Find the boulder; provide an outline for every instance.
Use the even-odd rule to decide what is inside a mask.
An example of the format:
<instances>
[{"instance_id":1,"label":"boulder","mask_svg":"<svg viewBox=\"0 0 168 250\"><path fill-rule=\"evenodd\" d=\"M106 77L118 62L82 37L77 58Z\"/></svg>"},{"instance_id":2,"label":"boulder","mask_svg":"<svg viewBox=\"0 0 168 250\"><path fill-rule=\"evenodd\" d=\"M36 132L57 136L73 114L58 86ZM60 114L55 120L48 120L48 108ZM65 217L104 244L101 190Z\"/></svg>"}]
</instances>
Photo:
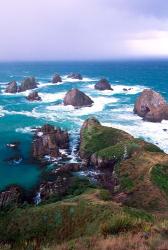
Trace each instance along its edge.
<instances>
[{"instance_id":1,"label":"boulder","mask_svg":"<svg viewBox=\"0 0 168 250\"><path fill-rule=\"evenodd\" d=\"M19 90L18 89L16 81L13 81L9 83L8 84L5 90L6 93L15 93Z\"/></svg>"},{"instance_id":2,"label":"boulder","mask_svg":"<svg viewBox=\"0 0 168 250\"><path fill-rule=\"evenodd\" d=\"M77 89L73 89L69 91L68 91L64 98L64 105L71 105L75 107L83 107L90 106L94 103L93 102L90 97L89 97L85 94Z\"/></svg>"},{"instance_id":3,"label":"boulder","mask_svg":"<svg viewBox=\"0 0 168 250\"><path fill-rule=\"evenodd\" d=\"M32 101L41 101L42 100L40 96L39 96L37 91L35 91L31 92L27 97L26 96L27 100Z\"/></svg>"},{"instance_id":4,"label":"boulder","mask_svg":"<svg viewBox=\"0 0 168 250\"><path fill-rule=\"evenodd\" d=\"M37 88L38 83L37 83L35 78L33 77L27 77L27 78L23 80L21 84L18 88L18 92L22 92L28 90Z\"/></svg>"},{"instance_id":5,"label":"boulder","mask_svg":"<svg viewBox=\"0 0 168 250\"><path fill-rule=\"evenodd\" d=\"M82 80L84 78L80 75L82 74L76 73L70 73L72 74L68 75L68 79L69 78L77 80Z\"/></svg>"},{"instance_id":6,"label":"boulder","mask_svg":"<svg viewBox=\"0 0 168 250\"><path fill-rule=\"evenodd\" d=\"M100 81L96 83L94 87L96 88L94 89L101 90L113 90L111 87L110 82L109 84L108 80L104 79L101 79Z\"/></svg>"},{"instance_id":7,"label":"boulder","mask_svg":"<svg viewBox=\"0 0 168 250\"><path fill-rule=\"evenodd\" d=\"M36 130L35 135L33 141L32 150L33 158L37 160L42 160L46 156L50 158L51 157L57 158L57 157L61 156L61 152L60 154L59 149L68 149L69 143L69 136L67 132L55 127L47 124L42 127Z\"/></svg>"},{"instance_id":8,"label":"boulder","mask_svg":"<svg viewBox=\"0 0 168 250\"><path fill-rule=\"evenodd\" d=\"M19 201L19 197L20 199L21 193L19 187L15 186L10 186L7 190L0 192L0 209L5 208L7 206L14 205L18 203Z\"/></svg>"},{"instance_id":9,"label":"boulder","mask_svg":"<svg viewBox=\"0 0 168 250\"><path fill-rule=\"evenodd\" d=\"M150 89L145 89L140 95L137 100L134 106L134 113L138 115L144 119L144 120L152 122L160 122L164 119L167 120L168 118L168 105L163 97L158 93Z\"/></svg>"},{"instance_id":10,"label":"boulder","mask_svg":"<svg viewBox=\"0 0 168 250\"><path fill-rule=\"evenodd\" d=\"M61 79L60 75L56 74L53 76L52 83L55 83L62 82L62 77Z\"/></svg>"}]
</instances>

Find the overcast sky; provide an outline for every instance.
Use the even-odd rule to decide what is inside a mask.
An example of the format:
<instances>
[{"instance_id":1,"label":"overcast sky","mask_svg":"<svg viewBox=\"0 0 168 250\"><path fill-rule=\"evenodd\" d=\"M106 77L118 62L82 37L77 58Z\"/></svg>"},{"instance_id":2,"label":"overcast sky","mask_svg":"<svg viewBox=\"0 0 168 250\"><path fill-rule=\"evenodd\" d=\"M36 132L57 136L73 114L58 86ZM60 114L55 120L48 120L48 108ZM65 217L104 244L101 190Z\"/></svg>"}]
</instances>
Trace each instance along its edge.
<instances>
[{"instance_id":1,"label":"overcast sky","mask_svg":"<svg viewBox=\"0 0 168 250\"><path fill-rule=\"evenodd\" d=\"M168 0L0 0L0 61L7 60L80 60L96 59L100 60L120 58L151 57L168 57Z\"/></svg>"}]
</instances>

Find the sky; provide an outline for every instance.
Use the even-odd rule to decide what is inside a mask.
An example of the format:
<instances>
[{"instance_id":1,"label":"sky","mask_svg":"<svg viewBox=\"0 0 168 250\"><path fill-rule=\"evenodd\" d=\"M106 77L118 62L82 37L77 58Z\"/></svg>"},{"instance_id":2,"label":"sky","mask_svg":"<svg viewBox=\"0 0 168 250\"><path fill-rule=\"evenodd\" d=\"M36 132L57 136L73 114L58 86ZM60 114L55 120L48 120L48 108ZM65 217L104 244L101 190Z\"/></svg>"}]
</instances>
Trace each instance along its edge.
<instances>
[{"instance_id":1,"label":"sky","mask_svg":"<svg viewBox=\"0 0 168 250\"><path fill-rule=\"evenodd\" d=\"M126 58L163 57L168 57L168 0L0 0L0 61L45 60L106 60Z\"/></svg>"}]
</instances>

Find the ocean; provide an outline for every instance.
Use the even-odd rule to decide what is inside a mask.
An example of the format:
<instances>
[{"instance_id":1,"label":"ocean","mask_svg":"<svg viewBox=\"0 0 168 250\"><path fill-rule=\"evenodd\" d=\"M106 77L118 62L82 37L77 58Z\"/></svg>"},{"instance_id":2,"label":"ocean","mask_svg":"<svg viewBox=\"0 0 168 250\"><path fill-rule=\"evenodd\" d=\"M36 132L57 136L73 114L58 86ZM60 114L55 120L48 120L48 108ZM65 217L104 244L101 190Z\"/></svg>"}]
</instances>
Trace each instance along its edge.
<instances>
[{"instance_id":1,"label":"ocean","mask_svg":"<svg viewBox=\"0 0 168 250\"><path fill-rule=\"evenodd\" d=\"M16 184L28 189L32 188L38 181L42 172L39 167L30 163L32 135L33 137L32 127L37 127L48 123L60 127L69 131L71 140L72 160L75 160L74 151L77 145L80 128L84 120L89 117L94 116L104 125L122 129L136 137L140 137L157 145L168 153L168 132L162 129L168 129L168 121L163 121L159 123L144 122L141 118L133 114L133 109L135 101L140 92L145 88L151 88L161 93L168 102L168 61L164 60L160 61L144 61L139 61L94 62L34 62L0 63L0 166L0 190L12 184ZM35 76L39 83L38 92L42 99L42 102L30 102L25 99L30 91L14 94L9 94L3 93L7 83L13 80L19 81L28 76ZM94 102L94 106L79 109L75 109L70 106L63 106L62 102L66 92L73 88L78 88L92 98ZM114 91L99 91L94 89L94 85L100 78L107 78L111 83ZM15 152L5 145L14 141L20 141L20 152L17 154L21 154L23 159L19 162L10 161L10 157L15 157ZM67 79L67 75L72 72L78 72L85 78L81 81ZM55 72L59 74L63 77L63 82L58 84L53 84L50 82ZM124 91L123 88L133 88L129 91Z\"/></svg>"}]
</instances>

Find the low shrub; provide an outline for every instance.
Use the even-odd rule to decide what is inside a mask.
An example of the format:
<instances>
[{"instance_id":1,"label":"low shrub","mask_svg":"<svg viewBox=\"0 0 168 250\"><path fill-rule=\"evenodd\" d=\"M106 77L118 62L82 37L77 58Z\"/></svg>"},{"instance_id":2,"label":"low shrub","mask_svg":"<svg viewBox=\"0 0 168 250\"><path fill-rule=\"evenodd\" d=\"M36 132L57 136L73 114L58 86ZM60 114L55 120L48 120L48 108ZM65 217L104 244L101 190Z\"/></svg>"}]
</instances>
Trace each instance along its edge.
<instances>
[{"instance_id":1,"label":"low shrub","mask_svg":"<svg viewBox=\"0 0 168 250\"><path fill-rule=\"evenodd\" d=\"M111 200L111 195L109 191L104 189L103 189L101 190L100 191L99 196L101 200L107 201Z\"/></svg>"}]
</instances>

